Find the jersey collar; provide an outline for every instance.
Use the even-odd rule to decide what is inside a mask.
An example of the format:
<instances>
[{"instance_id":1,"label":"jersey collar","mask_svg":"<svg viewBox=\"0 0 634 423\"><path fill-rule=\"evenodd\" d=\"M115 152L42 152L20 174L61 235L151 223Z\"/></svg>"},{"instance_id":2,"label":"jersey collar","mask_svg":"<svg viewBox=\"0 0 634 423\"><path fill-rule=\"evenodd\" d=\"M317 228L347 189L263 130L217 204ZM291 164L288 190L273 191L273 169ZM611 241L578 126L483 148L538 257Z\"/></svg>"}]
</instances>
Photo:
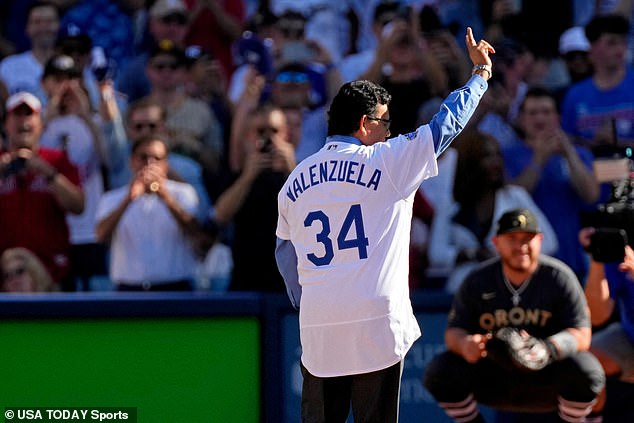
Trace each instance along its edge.
<instances>
[{"instance_id":1,"label":"jersey collar","mask_svg":"<svg viewBox=\"0 0 634 423\"><path fill-rule=\"evenodd\" d=\"M337 142L343 142L358 145L363 145L361 141L361 140L351 136L339 135L331 135L333 136L328 136L326 140L326 143Z\"/></svg>"}]
</instances>

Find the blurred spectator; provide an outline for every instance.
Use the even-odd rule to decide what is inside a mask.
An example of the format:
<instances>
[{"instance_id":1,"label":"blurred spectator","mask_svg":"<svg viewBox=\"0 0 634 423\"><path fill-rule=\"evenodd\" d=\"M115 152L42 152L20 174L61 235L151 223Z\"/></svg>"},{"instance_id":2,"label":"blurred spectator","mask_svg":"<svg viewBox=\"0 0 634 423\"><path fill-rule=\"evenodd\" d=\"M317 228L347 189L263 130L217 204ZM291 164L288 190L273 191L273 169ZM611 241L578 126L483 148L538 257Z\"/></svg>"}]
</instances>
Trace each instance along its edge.
<instances>
[{"instance_id":1,"label":"blurred spectator","mask_svg":"<svg viewBox=\"0 0 634 423\"><path fill-rule=\"evenodd\" d=\"M572 27L562 33L559 42L559 54L564 58L571 83L576 83L592 75L592 64L589 62L588 53L590 49L590 44L587 38L583 27Z\"/></svg>"},{"instance_id":2,"label":"blurred spectator","mask_svg":"<svg viewBox=\"0 0 634 423\"><path fill-rule=\"evenodd\" d=\"M628 38L628 63L634 66L634 4L633 0L618 0L602 1L598 2L593 0L576 0L574 6L574 24L584 26L595 17L601 15L618 14L629 20L630 28Z\"/></svg>"},{"instance_id":3,"label":"blurred spectator","mask_svg":"<svg viewBox=\"0 0 634 423\"><path fill-rule=\"evenodd\" d=\"M12 95L6 102L5 128L9 147L0 156L0 251L19 246L27 248L35 253L42 260L56 283L68 287L70 264L69 255L70 251L69 232L65 218L66 213L81 214L84 209L84 196L81 190L77 168L69 160L64 151L46 149L38 146L43 127L41 115L41 103L33 94L22 92Z\"/></svg>"},{"instance_id":4,"label":"blurred spectator","mask_svg":"<svg viewBox=\"0 0 634 423\"><path fill-rule=\"evenodd\" d=\"M67 222L70 230L71 252L71 276L79 284L79 290L89 290L91 276L106 274L106 252L102 245L97 243L95 231L95 215L98 201L105 189L105 184L102 172L106 170L108 165L107 151L101 129L95 121L96 115L93 110L81 78L81 69L71 56L55 55L46 64L42 78L42 84L49 100L44 111L44 129L40 142L41 146L65 151L71 162L78 168L80 180L85 196L85 205L83 213L77 216L71 215L67 216ZM75 291L75 283L64 290Z\"/></svg>"},{"instance_id":5,"label":"blurred spectator","mask_svg":"<svg viewBox=\"0 0 634 423\"><path fill-rule=\"evenodd\" d=\"M481 2L481 13L485 31L484 38L491 41L497 46L501 40L517 35L516 31L521 31L523 23L521 17L522 1L508 0L487 0Z\"/></svg>"},{"instance_id":6,"label":"blurred spectator","mask_svg":"<svg viewBox=\"0 0 634 423\"><path fill-rule=\"evenodd\" d=\"M232 127L229 158L230 168L234 171L239 170L245 156L243 137L243 133L247 131L246 122L251 118L251 114L259 107L265 90L269 90L268 98L270 102L283 110L299 110L301 114L301 136L297 139L296 132L292 132L289 141L296 141L295 147L295 160L300 161L317 151L323 146L327 130L326 111L324 106L316 107L313 101L313 82L311 78L314 74L307 65L299 63L290 63L280 68L275 72L268 86L266 80L254 70L248 74L247 86L242 96L235 106ZM297 123L293 128L298 129ZM323 137L317 138L320 133Z\"/></svg>"},{"instance_id":7,"label":"blurred spectator","mask_svg":"<svg viewBox=\"0 0 634 423\"><path fill-rule=\"evenodd\" d=\"M111 154L110 179L110 185L112 189L127 185L132 177L132 173L128 163L132 145L143 138L155 134L167 136L167 129L165 125L166 112L163 106L150 98L146 97L131 104L127 111L124 128L117 109L113 110L115 118L113 125L117 128L110 133L111 140L108 144L113 147ZM203 170L200 164L193 159L170 151L168 157L168 178L176 181L185 182L193 186L199 198L199 208L196 215L201 223L209 217L211 204L203 179ZM220 185L221 181L216 182Z\"/></svg>"},{"instance_id":8,"label":"blurred spectator","mask_svg":"<svg viewBox=\"0 0 634 423\"><path fill-rule=\"evenodd\" d=\"M230 290L272 291L284 292L284 283L277 269L274 253L276 240L275 229L277 222L277 195L289 174L296 165L293 145L288 142L288 130L284 113L277 106L265 105L256 109L246 123L248 128L243 135L244 153L239 173L235 175L235 180L221 195L215 205L216 221L221 225L233 224L232 246L234 265Z\"/></svg>"},{"instance_id":9,"label":"blurred spectator","mask_svg":"<svg viewBox=\"0 0 634 423\"><path fill-rule=\"evenodd\" d=\"M482 16L486 27L485 38L496 44L496 50L500 40L506 38L512 38L520 41L532 51L538 54L539 58L546 61L557 56L557 47L560 34L573 23L573 4L577 0L565 0L554 2L547 0L517 1L519 0L486 0L481 3ZM548 9L548 13L543 12Z\"/></svg>"},{"instance_id":10,"label":"blurred spectator","mask_svg":"<svg viewBox=\"0 0 634 423\"><path fill-rule=\"evenodd\" d=\"M634 70L626 66L626 39L629 27L629 21L620 15L602 15L592 19L584 29L590 44L589 56L594 69L593 76L570 87L562 103L562 125L566 132L593 148L601 145L634 144Z\"/></svg>"},{"instance_id":11,"label":"blurred spectator","mask_svg":"<svg viewBox=\"0 0 634 423\"><path fill-rule=\"evenodd\" d=\"M94 77L90 69L91 55L91 51L93 46L92 39L78 26L75 23L71 22L61 26L55 42L55 55L61 54L71 57L82 74L84 80L84 84L87 88L88 83L94 86L95 82ZM98 104L96 101L92 104ZM91 102L93 97L91 95ZM97 94L95 89L95 95ZM94 98L97 99L96 95Z\"/></svg>"},{"instance_id":12,"label":"blurred spectator","mask_svg":"<svg viewBox=\"0 0 634 423\"><path fill-rule=\"evenodd\" d=\"M448 89L453 90L459 88L464 80L469 78L471 70L471 63L464 49L460 45L450 30L450 28L443 25L439 15L433 7L427 5L422 8L418 14L418 28L421 33L429 51L443 68L447 76Z\"/></svg>"},{"instance_id":13,"label":"blurred spectator","mask_svg":"<svg viewBox=\"0 0 634 423\"><path fill-rule=\"evenodd\" d=\"M281 107L285 115L288 129L288 141L295 146L298 146L301 141L303 132L303 120L304 110L301 105L289 105ZM297 159L297 153L296 156Z\"/></svg>"},{"instance_id":14,"label":"blurred spectator","mask_svg":"<svg viewBox=\"0 0 634 423\"><path fill-rule=\"evenodd\" d=\"M522 43L517 40L508 38L500 41L496 45L496 54L492 56L493 61L497 71L495 76L501 84L510 100L506 117L507 122L513 126L516 122L520 105L528 86L526 79L530 73L534 62L534 56L530 50Z\"/></svg>"},{"instance_id":15,"label":"blurred spectator","mask_svg":"<svg viewBox=\"0 0 634 423\"><path fill-rule=\"evenodd\" d=\"M101 47L116 64L120 68L124 67L136 52L138 43L142 41L135 33L135 15L144 8L144 0L80 0L77 4L69 8L62 16L62 27L71 24L76 25L80 31L90 38L95 46Z\"/></svg>"},{"instance_id":16,"label":"blurred spectator","mask_svg":"<svg viewBox=\"0 0 634 423\"><path fill-rule=\"evenodd\" d=\"M397 17L384 26L374 60L365 73L361 75L359 79L366 79L378 83L390 92L392 99L390 106L392 121L390 129L393 134L403 134L415 127L418 120L418 111L425 102L437 96L444 96L447 91L447 78L442 67L433 55L425 50L423 38L411 23L410 11L406 8L406 15Z\"/></svg>"},{"instance_id":17,"label":"blurred spectator","mask_svg":"<svg viewBox=\"0 0 634 423\"><path fill-rule=\"evenodd\" d=\"M317 40L306 38L306 17L300 13L288 11L280 16L275 24L279 36L274 39L273 47L274 67L276 71L288 65L299 64L305 66L311 81L311 99L312 107L318 107L329 103L336 93L341 83L340 75L335 65L332 54Z\"/></svg>"},{"instance_id":18,"label":"blurred spectator","mask_svg":"<svg viewBox=\"0 0 634 423\"><path fill-rule=\"evenodd\" d=\"M234 64L232 60L231 45L241 36L245 22L245 0L184 0L190 11L190 22L188 32L184 42L188 45L199 45L211 53L221 66L223 83L227 83L227 78L231 76L234 69Z\"/></svg>"},{"instance_id":19,"label":"blurred spectator","mask_svg":"<svg viewBox=\"0 0 634 423\"><path fill-rule=\"evenodd\" d=\"M429 229L431 226L435 211L431 203L426 197L421 188L415 192L414 200L410 240L410 245L409 286L410 290L424 288L426 288L426 272L428 265L428 255Z\"/></svg>"},{"instance_id":20,"label":"blurred spectator","mask_svg":"<svg viewBox=\"0 0 634 423\"><path fill-rule=\"evenodd\" d=\"M384 0L349 0L343 3L347 3L349 9L345 15L347 18L347 49L339 61L344 60L347 56L354 55L367 50L371 50L376 48L377 41L373 29L375 9L378 4L384 2Z\"/></svg>"},{"instance_id":21,"label":"blurred spectator","mask_svg":"<svg viewBox=\"0 0 634 423\"><path fill-rule=\"evenodd\" d=\"M338 65L343 82L347 82L358 79L364 74L375 60L380 40L385 37L393 26L393 21L402 20L406 10L399 2L391 1L376 1L372 9L373 13L372 22L372 35L375 40L371 45L357 53L344 57ZM387 25L388 29L384 29Z\"/></svg>"},{"instance_id":22,"label":"blurred spectator","mask_svg":"<svg viewBox=\"0 0 634 423\"><path fill-rule=\"evenodd\" d=\"M341 79L330 52L318 41L307 39L305 33L306 18L302 14L292 11L288 11L278 17L272 16L262 16L258 21L257 33L246 31L234 48L236 53L235 58L240 66L234 74L229 90L229 94L232 101L237 102L246 88L246 82L251 78L248 74L255 70L265 78L267 82L284 67L292 65L301 65L310 78L310 108L322 107L330 101L341 84ZM263 90L263 98L267 97L269 91L268 87Z\"/></svg>"},{"instance_id":23,"label":"blurred spectator","mask_svg":"<svg viewBox=\"0 0 634 423\"><path fill-rule=\"evenodd\" d=\"M72 57L80 71L83 85L87 92L92 106L96 110L102 102L102 85L114 78L116 71L116 65L114 60L107 56L103 48L99 46L94 45L91 38L78 26L72 22L66 24L61 27L56 43L56 54L61 54ZM126 104L126 99L119 93L113 92L114 98L120 106L119 107L125 108Z\"/></svg>"},{"instance_id":24,"label":"blurred spectator","mask_svg":"<svg viewBox=\"0 0 634 423\"><path fill-rule=\"evenodd\" d=\"M185 79L185 91L190 97L201 100L208 105L219 122L223 138L223 146L227 147L229 140L229 133L231 125L232 111L232 105L228 97L226 80L224 79L220 63L213 57L212 53L206 51L202 46L192 45L185 48L185 53L187 60L187 71L188 75ZM227 154L227 151L223 151L223 156Z\"/></svg>"},{"instance_id":25,"label":"blurred spectator","mask_svg":"<svg viewBox=\"0 0 634 423\"><path fill-rule=\"evenodd\" d=\"M516 125L512 124L508 118L513 99L501 81L502 77L499 73L495 73L493 77L489 80L489 87L473 117L470 121L470 126L476 127L478 131L489 135L496 139L500 146L504 149L511 147L519 142L519 136Z\"/></svg>"},{"instance_id":26,"label":"blurred spectator","mask_svg":"<svg viewBox=\"0 0 634 423\"><path fill-rule=\"evenodd\" d=\"M588 54L590 47L589 41L587 40L583 27L572 27L562 33L559 42L559 53L565 64L567 80L564 85L554 92L557 100L557 104L560 105L569 86L587 78L592 75L592 65L589 59Z\"/></svg>"},{"instance_id":27,"label":"blurred spectator","mask_svg":"<svg viewBox=\"0 0 634 423\"><path fill-rule=\"evenodd\" d=\"M274 28L274 24L277 18L271 15L264 16L258 15L254 19L253 28L244 32L240 39L233 46L233 60L237 67L231 78L228 89L228 94L230 101L234 104L239 101L254 74L261 76L266 82L272 77L274 70L273 50L275 45L273 38L278 31Z\"/></svg>"},{"instance_id":28,"label":"blurred spectator","mask_svg":"<svg viewBox=\"0 0 634 423\"><path fill-rule=\"evenodd\" d=\"M495 138L503 149L511 147L519 142L519 136L516 125L519 108L528 86L526 81L534 61L534 56L524 45L513 39L503 39L496 46L496 53L492 58L496 66L497 71L489 81L489 88L469 125L476 126L478 130Z\"/></svg>"},{"instance_id":29,"label":"blurred spectator","mask_svg":"<svg viewBox=\"0 0 634 423\"><path fill-rule=\"evenodd\" d=\"M284 110L295 109L301 110L301 135L298 143L294 144L296 150L295 157L298 162L319 150L323 145L327 132L326 111L323 105L317 106L313 99L313 74L310 68L302 64L289 64L278 69L271 83L270 101Z\"/></svg>"},{"instance_id":30,"label":"blurred spectator","mask_svg":"<svg viewBox=\"0 0 634 423\"><path fill-rule=\"evenodd\" d=\"M634 384L634 250L629 246L625 246L623 253L623 258L620 262L608 263L600 262L591 255L590 267L585 285L585 291L593 327L597 329L593 334L590 351L597 357L602 365L607 377L615 377L629 384ZM598 417L603 413L607 397L610 393L609 388L600 394L597 402L593 408L592 419L588 418L587 423L599 423L604 421ZM579 233L579 241L586 248L590 249L595 228L584 228ZM619 318L614 321L615 312Z\"/></svg>"},{"instance_id":31,"label":"blurred spectator","mask_svg":"<svg viewBox=\"0 0 634 423\"><path fill-rule=\"evenodd\" d=\"M550 223L525 189L521 187L508 184L504 178L504 164L499 145L491 136L474 131L469 131L459 135L454 145L458 152L458 159L453 180L453 199L442 203L450 205L442 212L436 213L432 222L428 250L430 266L450 271L445 288L450 292L456 292L466 275L481 262L491 257L496 253L491 239L495 232L495 222L506 211L516 208L524 208L533 212L537 217L545 234L543 250L546 254L554 253L558 247L556 236Z\"/></svg>"},{"instance_id":32,"label":"blurred spectator","mask_svg":"<svg viewBox=\"0 0 634 423\"><path fill-rule=\"evenodd\" d=\"M119 291L191 290L195 274L196 262L191 238L197 226L195 216L198 204L196 193L191 185L167 179L168 165L167 160L168 148L167 143L161 136L153 135L139 139L132 147L129 161L133 174L130 184L105 193L98 204L96 230L98 239L102 242L109 242L111 251L110 262L110 277Z\"/></svg>"},{"instance_id":33,"label":"blurred spectator","mask_svg":"<svg viewBox=\"0 0 634 423\"><path fill-rule=\"evenodd\" d=\"M233 267L233 261L231 248L224 243L221 230L214 220L209 220L204 223L196 234L195 239L195 245L197 252L201 257L201 261L198 266L196 277L196 288L199 290L208 290L216 292L223 292L227 290L230 284Z\"/></svg>"},{"instance_id":34,"label":"blurred spectator","mask_svg":"<svg viewBox=\"0 0 634 423\"><path fill-rule=\"evenodd\" d=\"M524 134L523 142L503 150L506 170L511 183L524 187L529 193L548 219L555 231L560 248L551 255L565 262L577 275L580 280L584 280L587 268L586 257L578 242L578 232L580 228L580 214L591 207L599 197L599 185L594 175L592 166L593 160L592 153L584 147L576 146L561 128L559 115L555 98L549 91L539 88L529 88L520 107L519 124Z\"/></svg>"},{"instance_id":35,"label":"blurred spectator","mask_svg":"<svg viewBox=\"0 0 634 423\"><path fill-rule=\"evenodd\" d=\"M52 2L37 1L30 6L25 30L31 42L31 49L27 51L7 57L0 62L0 77L6 85L11 94L21 91L30 92L37 96L43 105L46 101L46 96L41 87L40 83L44 65L55 52L55 44L60 24L60 19L57 7Z\"/></svg>"},{"instance_id":36,"label":"blurred spectator","mask_svg":"<svg viewBox=\"0 0 634 423\"><path fill-rule=\"evenodd\" d=\"M31 42L29 37L25 30L27 24L29 12L33 4L42 2L42 0L23 0L19 1L8 1L0 2L0 39L4 38L5 47L10 54L17 53L21 53L31 48ZM60 12L60 17L66 10L80 0L47 0L47 3L53 4Z\"/></svg>"},{"instance_id":37,"label":"blurred spectator","mask_svg":"<svg viewBox=\"0 0 634 423\"><path fill-rule=\"evenodd\" d=\"M187 60L183 50L168 41L164 40L152 50L145 72L151 85L149 97L163 106L167 111L165 125L169 133L170 150L195 159L205 167L216 168L222 157L225 149L220 124L206 103L188 95L184 88L187 75Z\"/></svg>"},{"instance_id":38,"label":"blurred spectator","mask_svg":"<svg viewBox=\"0 0 634 423\"><path fill-rule=\"evenodd\" d=\"M3 125L5 118L5 103L9 96L8 90L6 86L2 80L0 80L0 147L4 146L4 125Z\"/></svg>"},{"instance_id":39,"label":"blurred spectator","mask_svg":"<svg viewBox=\"0 0 634 423\"><path fill-rule=\"evenodd\" d=\"M0 291L10 293L23 293L50 292L54 290L54 284L50 275L39 258L32 252L25 248L16 247L5 250L0 257L0 269L2 273L2 283Z\"/></svg>"},{"instance_id":40,"label":"blurred spectator","mask_svg":"<svg viewBox=\"0 0 634 423\"><path fill-rule=\"evenodd\" d=\"M176 46L184 48L186 44L185 39L188 30L189 12L182 0L156 0L149 9L148 14L149 47L134 57L118 72L115 87L127 97L127 101L132 102L149 94L150 90L150 84L145 73L147 62L149 58L151 49L163 40L167 40Z\"/></svg>"},{"instance_id":41,"label":"blurred spectator","mask_svg":"<svg viewBox=\"0 0 634 423\"><path fill-rule=\"evenodd\" d=\"M356 15L350 13L352 1L326 0L296 1L292 0L270 0L268 3L272 12L281 18L295 14L304 16L303 31L307 40L318 41L328 53L328 54L337 63L350 47L350 43L354 41L350 29L356 19ZM368 2L363 6L368 7Z\"/></svg>"}]
</instances>

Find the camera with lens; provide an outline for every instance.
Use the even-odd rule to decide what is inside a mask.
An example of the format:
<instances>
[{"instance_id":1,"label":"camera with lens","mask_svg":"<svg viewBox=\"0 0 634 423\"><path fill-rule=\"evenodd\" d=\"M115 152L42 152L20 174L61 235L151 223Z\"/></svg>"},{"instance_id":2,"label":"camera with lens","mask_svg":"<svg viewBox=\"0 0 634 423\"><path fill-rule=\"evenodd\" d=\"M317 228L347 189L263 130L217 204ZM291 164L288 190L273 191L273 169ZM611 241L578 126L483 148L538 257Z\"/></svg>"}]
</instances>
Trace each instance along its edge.
<instances>
[{"instance_id":1,"label":"camera with lens","mask_svg":"<svg viewBox=\"0 0 634 423\"><path fill-rule=\"evenodd\" d=\"M615 228L596 228L590 239L590 244L588 249L594 260L598 262L609 263L621 263L624 259L625 254L624 249L628 242L627 232L623 229Z\"/></svg>"},{"instance_id":2,"label":"camera with lens","mask_svg":"<svg viewBox=\"0 0 634 423\"><path fill-rule=\"evenodd\" d=\"M260 146L260 152L265 153L270 153L273 147L273 143L271 138L267 136L263 138L262 138Z\"/></svg>"},{"instance_id":3,"label":"camera with lens","mask_svg":"<svg viewBox=\"0 0 634 423\"><path fill-rule=\"evenodd\" d=\"M19 173L26 168L26 158L17 156L7 164L3 170L3 177L7 177Z\"/></svg>"},{"instance_id":4,"label":"camera with lens","mask_svg":"<svg viewBox=\"0 0 634 423\"><path fill-rule=\"evenodd\" d=\"M634 237L634 179L631 173L632 166L631 157L631 149L609 146L609 149L603 149L602 154L595 152L595 156L604 158L595 161L595 172L600 182L609 183L611 189L610 198L605 202L598 205L594 211L582 213L581 222L583 227L591 226L597 229L591 240L590 251L594 259L601 262L622 262L624 255L624 246L633 245ZM599 161L602 167L596 166Z\"/></svg>"}]
</instances>

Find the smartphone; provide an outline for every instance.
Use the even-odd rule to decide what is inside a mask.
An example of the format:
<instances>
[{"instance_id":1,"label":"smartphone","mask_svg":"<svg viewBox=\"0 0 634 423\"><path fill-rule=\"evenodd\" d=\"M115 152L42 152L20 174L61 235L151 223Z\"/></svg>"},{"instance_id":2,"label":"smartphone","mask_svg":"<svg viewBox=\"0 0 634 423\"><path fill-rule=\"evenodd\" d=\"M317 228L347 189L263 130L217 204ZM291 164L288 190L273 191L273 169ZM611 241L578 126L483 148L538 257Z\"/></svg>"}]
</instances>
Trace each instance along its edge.
<instances>
[{"instance_id":1,"label":"smartphone","mask_svg":"<svg viewBox=\"0 0 634 423\"><path fill-rule=\"evenodd\" d=\"M625 254L624 249L628 243L626 231L624 229L614 228L597 228L590 238L590 252L594 260L598 262L609 263L619 263L623 262Z\"/></svg>"},{"instance_id":2,"label":"smartphone","mask_svg":"<svg viewBox=\"0 0 634 423\"><path fill-rule=\"evenodd\" d=\"M264 137L261 141L260 147L260 151L263 153L270 153L273 147L273 143L270 137Z\"/></svg>"},{"instance_id":3,"label":"smartphone","mask_svg":"<svg viewBox=\"0 0 634 423\"><path fill-rule=\"evenodd\" d=\"M8 177L8 176L22 172L26 167L26 158L18 156L16 157L4 168L3 177Z\"/></svg>"},{"instance_id":4,"label":"smartphone","mask_svg":"<svg viewBox=\"0 0 634 423\"><path fill-rule=\"evenodd\" d=\"M286 41L282 47L282 59L286 62L298 62L302 63L311 61L315 55L315 51L304 41Z\"/></svg>"}]
</instances>

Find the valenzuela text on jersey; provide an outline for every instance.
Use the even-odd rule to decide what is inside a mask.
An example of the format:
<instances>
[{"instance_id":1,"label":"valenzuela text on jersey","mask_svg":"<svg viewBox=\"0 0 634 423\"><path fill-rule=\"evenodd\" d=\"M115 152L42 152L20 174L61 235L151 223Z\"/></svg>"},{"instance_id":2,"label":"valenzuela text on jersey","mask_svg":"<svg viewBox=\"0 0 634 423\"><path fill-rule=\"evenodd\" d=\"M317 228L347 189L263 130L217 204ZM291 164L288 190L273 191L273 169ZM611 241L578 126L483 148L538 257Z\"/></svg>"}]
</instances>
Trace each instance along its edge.
<instances>
[{"instance_id":1,"label":"valenzuela text on jersey","mask_svg":"<svg viewBox=\"0 0 634 423\"><path fill-rule=\"evenodd\" d=\"M310 166L304 171L299 173L292 181L289 185L286 193L291 201L295 202L299 195L312 187L323 183L334 182L340 182L353 184L362 186L369 189L377 190L380 182L382 171L376 168L372 170L366 169L366 165L350 160L327 160Z\"/></svg>"}]
</instances>

